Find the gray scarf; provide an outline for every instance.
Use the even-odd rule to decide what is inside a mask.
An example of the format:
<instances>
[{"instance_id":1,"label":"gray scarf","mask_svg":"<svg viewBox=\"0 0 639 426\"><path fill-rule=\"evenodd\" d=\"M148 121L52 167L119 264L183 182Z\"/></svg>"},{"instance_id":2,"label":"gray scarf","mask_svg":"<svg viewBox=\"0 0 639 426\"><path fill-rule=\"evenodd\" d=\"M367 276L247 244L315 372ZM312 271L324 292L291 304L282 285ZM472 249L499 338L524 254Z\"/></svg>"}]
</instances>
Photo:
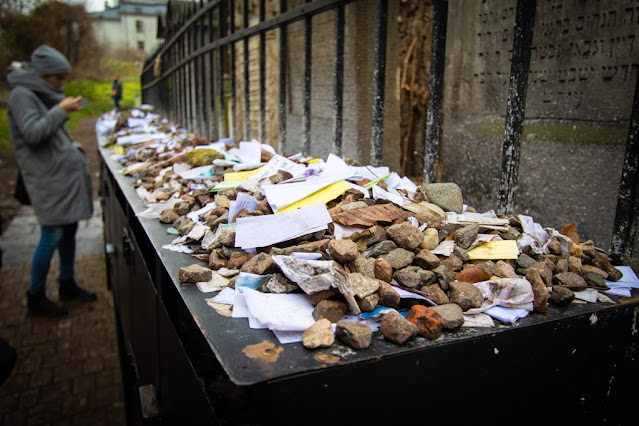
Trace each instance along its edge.
<instances>
[{"instance_id":1,"label":"gray scarf","mask_svg":"<svg viewBox=\"0 0 639 426\"><path fill-rule=\"evenodd\" d=\"M11 90L17 87L24 87L34 92L49 109L61 102L65 98L64 89L55 87L46 81L27 63L22 63L21 68L14 69L10 68L7 72L7 88Z\"/></svg>"}]
</instances>

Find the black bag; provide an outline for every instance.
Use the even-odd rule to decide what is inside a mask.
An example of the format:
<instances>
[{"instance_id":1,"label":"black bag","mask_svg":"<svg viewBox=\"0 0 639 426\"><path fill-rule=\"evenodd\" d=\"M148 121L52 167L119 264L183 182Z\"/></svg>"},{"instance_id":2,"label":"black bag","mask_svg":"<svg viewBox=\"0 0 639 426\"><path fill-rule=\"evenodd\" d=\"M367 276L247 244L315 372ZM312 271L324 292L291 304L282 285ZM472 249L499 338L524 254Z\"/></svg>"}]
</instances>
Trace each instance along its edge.
<instances>
[{"instance_id":1,"label":"black bag","mask_svg":"<svg viewBox=\"0 0 639 426\"><path fill-rule=\"evenodd\" d=\"M23 205L30 205L31 203L30 198L26 189L20 170L17 177L16 184L14 193L14 197Z\"/></svg>"}]
</instances>

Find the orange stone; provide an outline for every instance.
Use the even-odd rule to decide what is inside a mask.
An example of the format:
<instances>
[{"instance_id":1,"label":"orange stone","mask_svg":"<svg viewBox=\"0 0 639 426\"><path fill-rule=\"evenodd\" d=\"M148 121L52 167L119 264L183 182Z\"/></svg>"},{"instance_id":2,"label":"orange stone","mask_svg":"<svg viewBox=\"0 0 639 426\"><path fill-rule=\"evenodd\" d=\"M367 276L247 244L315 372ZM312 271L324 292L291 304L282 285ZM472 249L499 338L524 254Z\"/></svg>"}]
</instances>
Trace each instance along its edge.
<instances>
[{"instance_id":1,"label":"orange stone","mask_svg":"<svg viewBox=\"0 0 639 426\"><path fill-rule=\"evenodd\" d=\"M411 307L406 319L417 327L419 335L431 339L435 339L439 337L443 329L444 321L438 312L424 305L415 305Z\"/></svg>"}]
</instances>

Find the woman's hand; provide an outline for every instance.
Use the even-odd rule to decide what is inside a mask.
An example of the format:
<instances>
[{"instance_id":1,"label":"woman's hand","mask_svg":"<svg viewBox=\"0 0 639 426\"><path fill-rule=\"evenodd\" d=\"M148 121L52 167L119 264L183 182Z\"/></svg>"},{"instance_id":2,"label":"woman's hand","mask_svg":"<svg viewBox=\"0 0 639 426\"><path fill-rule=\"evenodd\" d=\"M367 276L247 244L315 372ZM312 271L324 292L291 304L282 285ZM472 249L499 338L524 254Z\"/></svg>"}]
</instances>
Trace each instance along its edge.
<instances>
[{"instance_id":1,"label":"woman's hand","mask_svg":"<svg viewBox=\"0 0 639 426\"><path fill-rule=\"evenodd\" d=\"M82 95L77 97L67 97L58 104L58 106L67 112L75 111L81 109L83 106L83 99Z\"/></svg>"}]
</instances>

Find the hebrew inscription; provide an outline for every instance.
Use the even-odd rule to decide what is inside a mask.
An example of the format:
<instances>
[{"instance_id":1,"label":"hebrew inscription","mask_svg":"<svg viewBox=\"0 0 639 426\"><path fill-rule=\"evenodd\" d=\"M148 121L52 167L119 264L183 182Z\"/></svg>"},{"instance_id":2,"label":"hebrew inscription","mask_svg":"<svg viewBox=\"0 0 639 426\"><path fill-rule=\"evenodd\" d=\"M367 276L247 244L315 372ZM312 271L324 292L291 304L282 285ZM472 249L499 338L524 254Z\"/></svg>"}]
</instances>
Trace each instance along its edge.
<instances>
[{"instance_id":1,"label":"hebrew inscription","mask_svg":"<svg viewBox=\"0 0 639 426\"><path fill-rule=\"evenodd\" d=\"M528 91L526 118L574 119L600 121L627 121L639 69L639 0L596 1L592 0L539 0L537 4ZM465 68L473 70L470 85L472 97L485 106L484 112L503 115L509 79L516 7L516 1L486 0L476 3L476 14L472 21L475 32L474 45L462 61L471 61Z\"/></svg>"}]
</instances>

